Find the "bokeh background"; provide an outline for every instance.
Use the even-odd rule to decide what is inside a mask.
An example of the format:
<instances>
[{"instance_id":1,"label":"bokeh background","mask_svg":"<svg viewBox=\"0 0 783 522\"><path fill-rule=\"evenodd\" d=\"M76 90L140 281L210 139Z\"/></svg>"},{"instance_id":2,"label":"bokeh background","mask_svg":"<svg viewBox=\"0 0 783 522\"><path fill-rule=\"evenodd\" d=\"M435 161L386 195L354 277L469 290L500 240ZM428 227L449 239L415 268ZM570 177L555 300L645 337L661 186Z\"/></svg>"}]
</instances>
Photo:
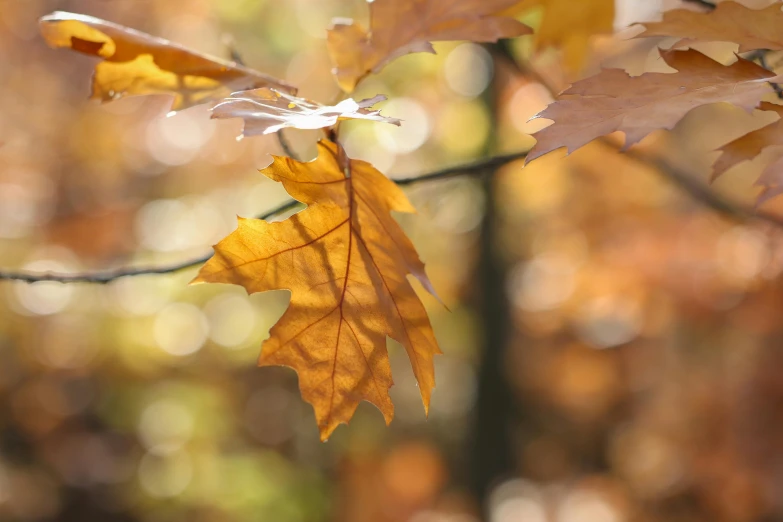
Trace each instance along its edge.
<instances>
[{"instance_id":1,"label":"bokeh background","mask_svg":"<svg viewBox=\"0 0 783 522\"><path fill-rule=\"evenodd\" d=\"M287 292L248 296L238 287L187 284L196 271L122 279L107 285L0 282L0 521L158 522L479 522L770 521L783 519L783 246L778 226L716 213L650 165L619 155L608 143L595 143L567 157L558 151L526 167L514 162L488 178L464 177L412 186L407 191L420 214L400 218L426 262L436 289L450 309L425 298L442 349L429 419L425 418L406 355L391 342L396 418L388 429L374 407L362 405L352 423L321 444L310 407L300 399L293 370L255 367L261 343L287 305ZM325 49L325 29L333 16L367 18L363 0L0 0L0 268L68 272L171 263L201 255L236 226L235 216L255 216L287 199L281 187L256 173L281 151L273 136L236 141L241 122L211 120L204 106L169 117L163 97L130 98L104 105L88 102L91 59L47 48L37 33L37 18L58 9L101 17L226 58L233 48L248 65L286 80L312 99L328 103L338 94ZM397 178L531 147L530 134L547 122L527 120L552 99L542 82L559 89L581 74L563 69L557 49L535 53L529 37L498 48L461 43L437 44L438 54L406 56L363 84L357 96L389 95L384 114L405 119L403 128L355 122L341 129L347 151ZM720 105L695 111L670 134L654 134L641 145L704 181L716 146L762 124L765 117ZM633 41L597 36L585 73L595 72L600 61L638 72L663 68L651 41ZM756 164L735 168L710 190L741 204L753 201ZM619 2L617 26L657 16L664 5L645 0ZM287 135L301 156L312 157L318 134L295 130ZM725 62L733 60L732 46L698 47ZM525 21L537 25L542 13L531 12ZM774 214L781 204L773 200L764 209Z\"/></svg>"}]
</instances>

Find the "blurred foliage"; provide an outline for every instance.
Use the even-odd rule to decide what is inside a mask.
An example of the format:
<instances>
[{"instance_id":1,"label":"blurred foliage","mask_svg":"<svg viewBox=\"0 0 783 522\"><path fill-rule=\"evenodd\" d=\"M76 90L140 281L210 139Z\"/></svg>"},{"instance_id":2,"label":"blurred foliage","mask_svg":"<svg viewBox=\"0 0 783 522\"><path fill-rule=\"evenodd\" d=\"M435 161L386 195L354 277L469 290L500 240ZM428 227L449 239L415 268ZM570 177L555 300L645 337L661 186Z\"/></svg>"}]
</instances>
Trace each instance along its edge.
<instances>
[{"instance_id":1,"label":"blurred foliage","mask_svg":"<svg viewBox=\"0 0 783 522\"><path fill-rule=\"evenodd\" d=\"M409 188L420 215L400 218L424 258L434 285L450 310L425 297L441 347L430 419L426 420L403 350L391 345L396 419L388 429L377 411L363 404L353 422L321 445L310 408L299 398L295 374L287 369L255 368L259 345L288 304L285 291L247 297L238 287L186 286L195 272L123 279L105 286L5 283L0 288L0 519L82 521L471 522L482 517L466 486L482 332L473 304L479 226L487 204L476 180L462 178ZM513 476L499 477L490 499L491 522L750 521L781 518L781 444L783 255L779 232L763 224L731 222L694 203L652 169L597 142L565 158L556 152L528 166L508 165L499 175L500 240L495 253L511 271L505 289L514 309L503 371L513 390ZM323 32L333 16L367 17L359 0L0 0L0 262L3 267L63 271L164 263L202 254L236 226L235 215L254 216L286 198L282 190L256 173L280 148L270 136L236 141L241 122L211 120L202 106L165 119L166 99L126 98L104 106L88 102L90 59L49 50L37 34L37 18L57 8L101 17L225 58L234 47L248 65L297 85L302 96L327 103L337 95L325 49ZM397 177L476 159L494 142L499 153L527 148L540 121L527 121L550 100L545 88L497 61L481 45L437 44L438 55L405 56L362 85L356 98L389 94L383 113L406 121L402 128L347 122L343 136L348 152ZM741 134L736 110L721 106L694 111L671 135L655 134L642 143L706 177L705 151ZM653 71L652 43L619 41L595 38L593 61ZM532 58L541 75L558 88L572 78L553 49ZM715 188L751 200L751 164L730 171ZM313 156L315 133L297 132L290 137L303 156ZM649 4L628 0L622 13L631 21L650 14ZM498 114L490 114L484 93L495 78ZM533 41L524 37L512 46L518 57L529 58ZM729 57L730 47L701 46L714 57ZM744 115L746 129L762 125L759 115Z\"/></svg>"}]
</instances>

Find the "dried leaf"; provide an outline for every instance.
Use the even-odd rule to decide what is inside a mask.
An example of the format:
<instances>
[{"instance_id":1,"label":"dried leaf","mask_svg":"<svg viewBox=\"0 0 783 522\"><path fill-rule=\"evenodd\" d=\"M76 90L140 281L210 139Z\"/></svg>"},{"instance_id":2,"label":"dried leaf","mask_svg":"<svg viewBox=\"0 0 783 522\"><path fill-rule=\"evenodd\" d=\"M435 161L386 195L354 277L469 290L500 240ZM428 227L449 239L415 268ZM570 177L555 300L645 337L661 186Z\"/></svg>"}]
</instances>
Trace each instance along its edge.
<instances>
[{"instance_id":1,"label":"dried leaf","mask_svg":"<svg viewBox=\"0 0 783 522\"><path fill-rule=\"evenodd\" d=\"M276 79L240 65L196 52L164 39L156 37L113 23L88 16L62 12L55 12L40 19L40 30L47 43L54 48L66 48L103 59L95 68L92 84L92 98L106 102L130 95L168 94L173 96L172 109L177 110L200 104L219 100L235 91L264 87L273 87L279 90L294 93L295 89Z\"/></svg>"},{"instance_id":2,"label":"dried leaf","mask_svg":"<svg viewBox=\"0 0 783 522\"><path fill-rule=\"evenodd\" d=\"M381 95L358 102L348 98L333 106L325 106L312 101L267 88L234 93L212 109L212 117L221 119L238 117L244 120L243 136L250 136L273 133L288 127L303 129L319 129L334 126L339 120L359 119L390 123L399 126L401 120L382 116L379 111L367 110L387 98Z\"/></svg>"},{"instance_id":3,"label":"dried leaf","mask_svg":"<svg viewBox=\"0 0 783 522\"><path fill-rule=\"evenodd\" d=\"M336 19L328 32L327 43L337 80L342 89L347 92L353 91L359 81L370 73L376 73L395 58L414 52L434 52L431 41L467 40L481 42L494 42L502 38L514 37L531 33L530 27L501 13L516 4L520 0L376 0L370 3L370 27L369 32L353 20Z\"/></svg>"},{"instance_id":4,"label":"dried leaf","mask_svg":"<svg viewBox=\"0 0 783 522\"><path fill-rule=\"evenodd\" d=\"M771 92L770 81L779 81L781 77L743 58L726 67L695 50L662 52L662 56L668 65L677 69L677 73L647 73L633 78L620 69L605 69L601 73L578 82L564 92L561 98L533 118L550 118L554 123L535 134L537 142L528 157L529 161L563 146L570 152L601 136L617 131L625 132L625 148L638 142L656 129L671 129L690 111L699 106L720 102L728 102L750 111L758 105L765 94Z\"/></svg>"},{"instance_id":5,"label":"dried leaf","mask_svg":"<svg viewBox=\"0 0 783 522\"><path fill-rule=\"evenodd\" d=\"M647 30L636 37L670 36L682 38L673 47L685 47L694 41L710 41L733 42L739 44L739 53L760 49L783 50L783 14L781 4L777 2L762 9L752 9L731 1L719 3L714 10L705 13L682 9L671 10L664 13L663 21L643 23Z\"/></svg>"},{"instance_id":6,"label":"dried leaf","mask_svg":"<svg viewBox=\"0 0 783 522\"><path fill-rule=\"evenodd\" d=\"M754 159L768 147L781 146L777 157L783 157L783 119L778 120L734 140L719 148L722 153L714 165L712 179L716 179L725 172L737 164ZM777 113L783 118L783 106L766 102L762 102L759 107L760 110L773 111Z\"/></svg>"},{"instance_id":7,"label":"dried leaf","mask_svg":"<svg viewBox=\"0 0 783 522\"><path fill-rule=\"evenodd\" d=\"M566 66L573 70L578 70L582 68L589 46L589 39L596 34L612 32L615 15L615 0L596 0L577 2L570 0L523 0L513 9L512 14L521 13L540 6L543 10L543 16L540 27L536 32L536 44L538 48L551 47L562 48L564 54Z\"/></svg>"},{"instance_id":8,"label":"dried leaf","mask_svg":"<svg viewBox=\"0 0 783 522\"><path fill-rule=\"evenodd\" d=\"M757 198L756 205L760 205L779 195L783 194L783 150L762 172L755 184L755 185L764 188Z\"/></svg>"},{"instance_id":9,"label":"dried leaf","mask_svg":"<svg viewBox=\"0 0 783 522\"><path fill-rule=\"evenodd\" d=\"M741 163L752 160L767 149L771 149L772 155L764 159L768 163L755 184L765 189L760 193L757 201L759 205L766 201L783 193L783 106L765 102L758 107L762 110L776 112L781 118L765 126L728 143L719 149L722 153L713 167L712 180L716 179L732 167Z\"/></svg>"},{"instance_id":10,"label":"dried leaf","mask_svg":"<svg viewBox=\"0 0 783 522\"><path fill-rule=\"evenodd\" d=\"M362 399L379 407L388 424L394 413L388 390L393 383L386 346L387 335L400 342L408 353L426 411L434 384L433 356L440 353L427 314L406 275L413 274L430 292L434 292L412 244L391 216L390 211L414 212L403 192L367 162L343 159L335 143L319 142L319 157L309 164L278 156L262 173L283 184L288 193L309 207L284 222L272 223L254 219L240 219L238 229L215 246L215 255L204 265L194 282L230 283L244 286L249 293L280 289L291 289L291 304L263 345L259 365L286 365L298 371L302 397L313 405L322 439L326 439L339 424L348 422ZM344 176L344 167L350 169L350 177Z\"/></svg>"}]
</instances>

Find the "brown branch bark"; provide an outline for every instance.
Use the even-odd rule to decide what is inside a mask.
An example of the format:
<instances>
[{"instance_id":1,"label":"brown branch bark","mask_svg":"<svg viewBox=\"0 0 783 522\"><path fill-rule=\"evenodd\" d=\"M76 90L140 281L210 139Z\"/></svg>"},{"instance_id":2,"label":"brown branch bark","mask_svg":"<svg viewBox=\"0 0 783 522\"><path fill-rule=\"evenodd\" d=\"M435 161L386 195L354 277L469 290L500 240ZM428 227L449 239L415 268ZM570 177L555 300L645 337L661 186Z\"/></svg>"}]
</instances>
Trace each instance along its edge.
<instances>
[{"instance_id":1,"label":"brown branch bark","mask_svg":"<svg viewBox=\"0 0 783 522\"><path fill-rule=\"evenodd\" d=\"M764 212L756 211L752 207L731 201L716 193L693 176L670 165L662 159L651 157L632 150L625 153L635 159L655 166L662 176L691 196L694 200L715 211L733 219L765 222L783 229L783 217ZM42 281L51 281L65 283L84 283L105 284L124 277L173 273L203 264L211 257L212 253L178 263L151 267L126 267L110 270L74 274L40 273L24 271L0 270L0 281L20 281L30 283ZM514 153L495 156L471 163L449 167L425 174L394 180L398 185L405 186L467 175L471 176L480 175L526 156L527 150ZM290 200L256 217L260 219L267 219L291 210L300 204L294 200Z\"/></svg>"},{"instance_id":2,"label":"brown branch bark","mask_svg":"<svg viewBox=\"0 0 783 522\"><path fill-rule=\"evenodd\" d=\"M783 229L783 217L773 214L754 210L752 207L731 201L716 193L707 186L688 173L674 167L662 159L652 157L632 150L625 153L638 161L654 165L663 177L691 196L694 200L711 209L726 216L740 220L753 220L768 223ZM173 273L203 264L211 257L212 253L178 263L153 267L127 267L111 270L72 274L41 273L7 270L0 270L0 281L20 281L30 283L42 281L52 281L64 283L86 283L105 284L124 277ZM420 175L394 180L398 185L405 186L466 175L473 176L482 174L526 156L527 150L514 153L495 156L468 164L459 165ZM267 219L291 210L300 204L294 200L290 200L256 217L260 219Z\"/></svg>"},{"instance_id":3,"label":"brown branch bark","mask_svg":"<svg viewBox=\"0 0 783 522\"><path fill-rule=\"evenodd\" d=\"M134 267L103 271L73 274L39 273L19 271L0 270L0 280L19 281L30 283L42 281L51 281L65 283L84 283L105 284L121 278L143 275L173 273L203 264L211 257L212 253L178 263L153 267ZM477 175L488 169L495 168L525 157L528 151L520 152L492 157L468 164L449 167L421 175L395 180L398 185L406 186L418 183L443 179L465 175ZM293 209L300 204L292 199L258 216L257 219L268 219Z\"/></svg>"}]
</instances>

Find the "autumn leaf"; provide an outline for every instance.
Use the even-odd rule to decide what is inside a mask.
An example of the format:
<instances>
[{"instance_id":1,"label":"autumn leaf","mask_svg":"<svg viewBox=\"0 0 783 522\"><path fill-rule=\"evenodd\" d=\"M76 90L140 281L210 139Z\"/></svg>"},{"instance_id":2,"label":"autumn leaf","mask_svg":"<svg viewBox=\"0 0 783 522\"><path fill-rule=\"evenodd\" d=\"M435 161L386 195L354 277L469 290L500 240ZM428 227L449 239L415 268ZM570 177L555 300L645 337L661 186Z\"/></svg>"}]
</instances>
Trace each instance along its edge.
<instances>
[{"instance_id":1,"label":"autumn leaf","mask_svg":"<svg viewBox=\"0 0 783 522\"><path fill-rule=\"evenodd\" d=\"M561 48L564 54L566 66L572 70L579 70L583 66L590 38L596 34L612 32L615 15L615 0L595 0L576 2L572 0L522 0L509 13L516 14L525 12L537 7L542 8L543 16L540 27L536 32L536 44L538 48L553 47Z\"/></svg>"},{"instance_id":2,"label":"autumn leaf","mask_svg":"<svg viewBox=\"0 0 783 522\"><path fill-rule=\"evenodd\" d=\"M755 184L763 189L759 194L756 201L757 206L762 204L777 196L783 194L783 154L776 154L776 158L764 169Z\"/></svg>"},{"instance_id":3,"label":"autumn leaf","mask_svg":"<svg viewBox=\"0 0 783 522\"><path fill-rule=\"evenodd\" d=\"M617 131L625 133L625 148L629 147L657 129L672 129L688 112L697 107L718 102L729 102L751 112L771 89L768 83L782 78L748 60L740 59L730 66L725 66L694 50L661 52L661 56L677 73L647 73L633 78L620 69L606 69L596 75L576 83L562 94L562 98L556 101L534 117L550 119L555 123L534 134L537 142L528 157L529 161L563 146L570 152L601 136Z\"/></svg>"},{"instance_id":4,"label":"autumn leaf","mask_svg":"<svg viewBox=\"0 0 783 522\"><path fill-rule=\"evenodd\" d=\"M333 106L327 106L268 88L234 93L212 109L212 117L221 119L230 118L242 118L244 122L243 136L250 136L273 133L288 127L303 129L319 129L334 126L339 120L359 119L390 123L399 126L400 120L383 116L377 111L367 110L387 98L381 95L358 102L351 99L346 99Z\"/></svg>"},{"instance_id":5,"label":"autumn leaf","mask_svg":"<svg viewBox=\"0 0 783 522\"><path fill-rule=\"evenodd\" d=\"M337 145L326 140L318 143L319 157L310 164L279 157L261 173L282 184L290 195L309 207L284 222L270 223L258 219L240 219L238 229L215 246L215 255L204 265L194 282L229 283L243 286L250 293L281 289L291 290L290 305L263 345L259 366L284 365L297 370L303 398L313 405L321 436L325 440L340 423L348 423L360 401L367 400L379 408L388 424L393 417L393 407L388 392L392 379L386 344L387 335L401 343L407 351L427 411L434 382L433 356L440 352L425 310L406 276L411 273L430 291L434 293L413 245L390 215L390 211L415 212L402 191L368 163L355 160L342 160Z\"/></svg>"},{"instance_id":6,"label":"autumn leaf","mask_svg":"<svg viewBox=\"0 0 783 522\"><path fill-rule=\"evenodd\" d=\"M752 9L731 1L718 3L714 10L705 13L682 9L671 10L664 13L663 22L645 22L646 31L636 37L668 36L682 38L673 47L684 47L695 41L712 41L733 42L739 44L739 53L760 49L783 50L783 13L781 9L781 3L777 2L762 9Z\"/></svg>"},{"instance_id":7,"label":"autumn leaf","mask_svg":"<svg viewBox=\"0 0 783 522\"><path fill-rule=\"evenodd\" d=\"M40 19L39 24L42 35L52 48L65 48L103 59L96 65L92 81L92 98L106 102L130 95L168 94L173 96L172 109L177 110L200 104L219 100L235 91L264 87L273 87L282 91L294 93L295 89L276 79L240 65L196 52L164 39L156 37L113 23L88 16L62 12L55 12Z\"/></svg>"},{"instance_id":8,"label":"autumn leaf","mask_svg":"<svg viewBox=\"0 0 783 522\"><path fill-rule=\"evenodd\" d=\"M376 0L370 3L370 31L352 20L336 19L328 32L327 44L334 68L334 73L341 88L347 92L352 92L360 80L369 74L378 72L391 61L406 54L417 52L434 52L431 41L468 40L478 42L494 42L502 38L514 37L531 33L530 28L518 21L501 13L516 4L520 0Z\"/></svg>"},{"instance_id":9,"label":"autumn leaf","mask_svg":"<svg viewBox=\"0 0 783 522\"><path fill-rule=\"evenodd\" d=\"M767 125L730 142L719 148L722 153L713 167L712 180L716 179L731 168L741 163L752 160L766 150L770 149L772 153L770 157L764 158L767 164L755 184L763 189L757 200L757 205L783 193L783 120L779 119ZM775 112L783 119L783 106L765 102L758 107L762 110Z\"/></svg>"},{"instance_id":10,"label":"autumn leaf","mask_svg":"<svg viewBox=\"0 0 783 522\"><path fill-rule=\"evenodd\" d=\"M714 165L712 180L716 179L725 172L737 164L753 159L769 147L775 147L776 157L783 157L783 120L779 119L767 125L730 142L718 149L722 153ZM783 106L767 102L763 102L759 107L760 110L773 111L783 118Z\"/></svg>"}]
</instances>

